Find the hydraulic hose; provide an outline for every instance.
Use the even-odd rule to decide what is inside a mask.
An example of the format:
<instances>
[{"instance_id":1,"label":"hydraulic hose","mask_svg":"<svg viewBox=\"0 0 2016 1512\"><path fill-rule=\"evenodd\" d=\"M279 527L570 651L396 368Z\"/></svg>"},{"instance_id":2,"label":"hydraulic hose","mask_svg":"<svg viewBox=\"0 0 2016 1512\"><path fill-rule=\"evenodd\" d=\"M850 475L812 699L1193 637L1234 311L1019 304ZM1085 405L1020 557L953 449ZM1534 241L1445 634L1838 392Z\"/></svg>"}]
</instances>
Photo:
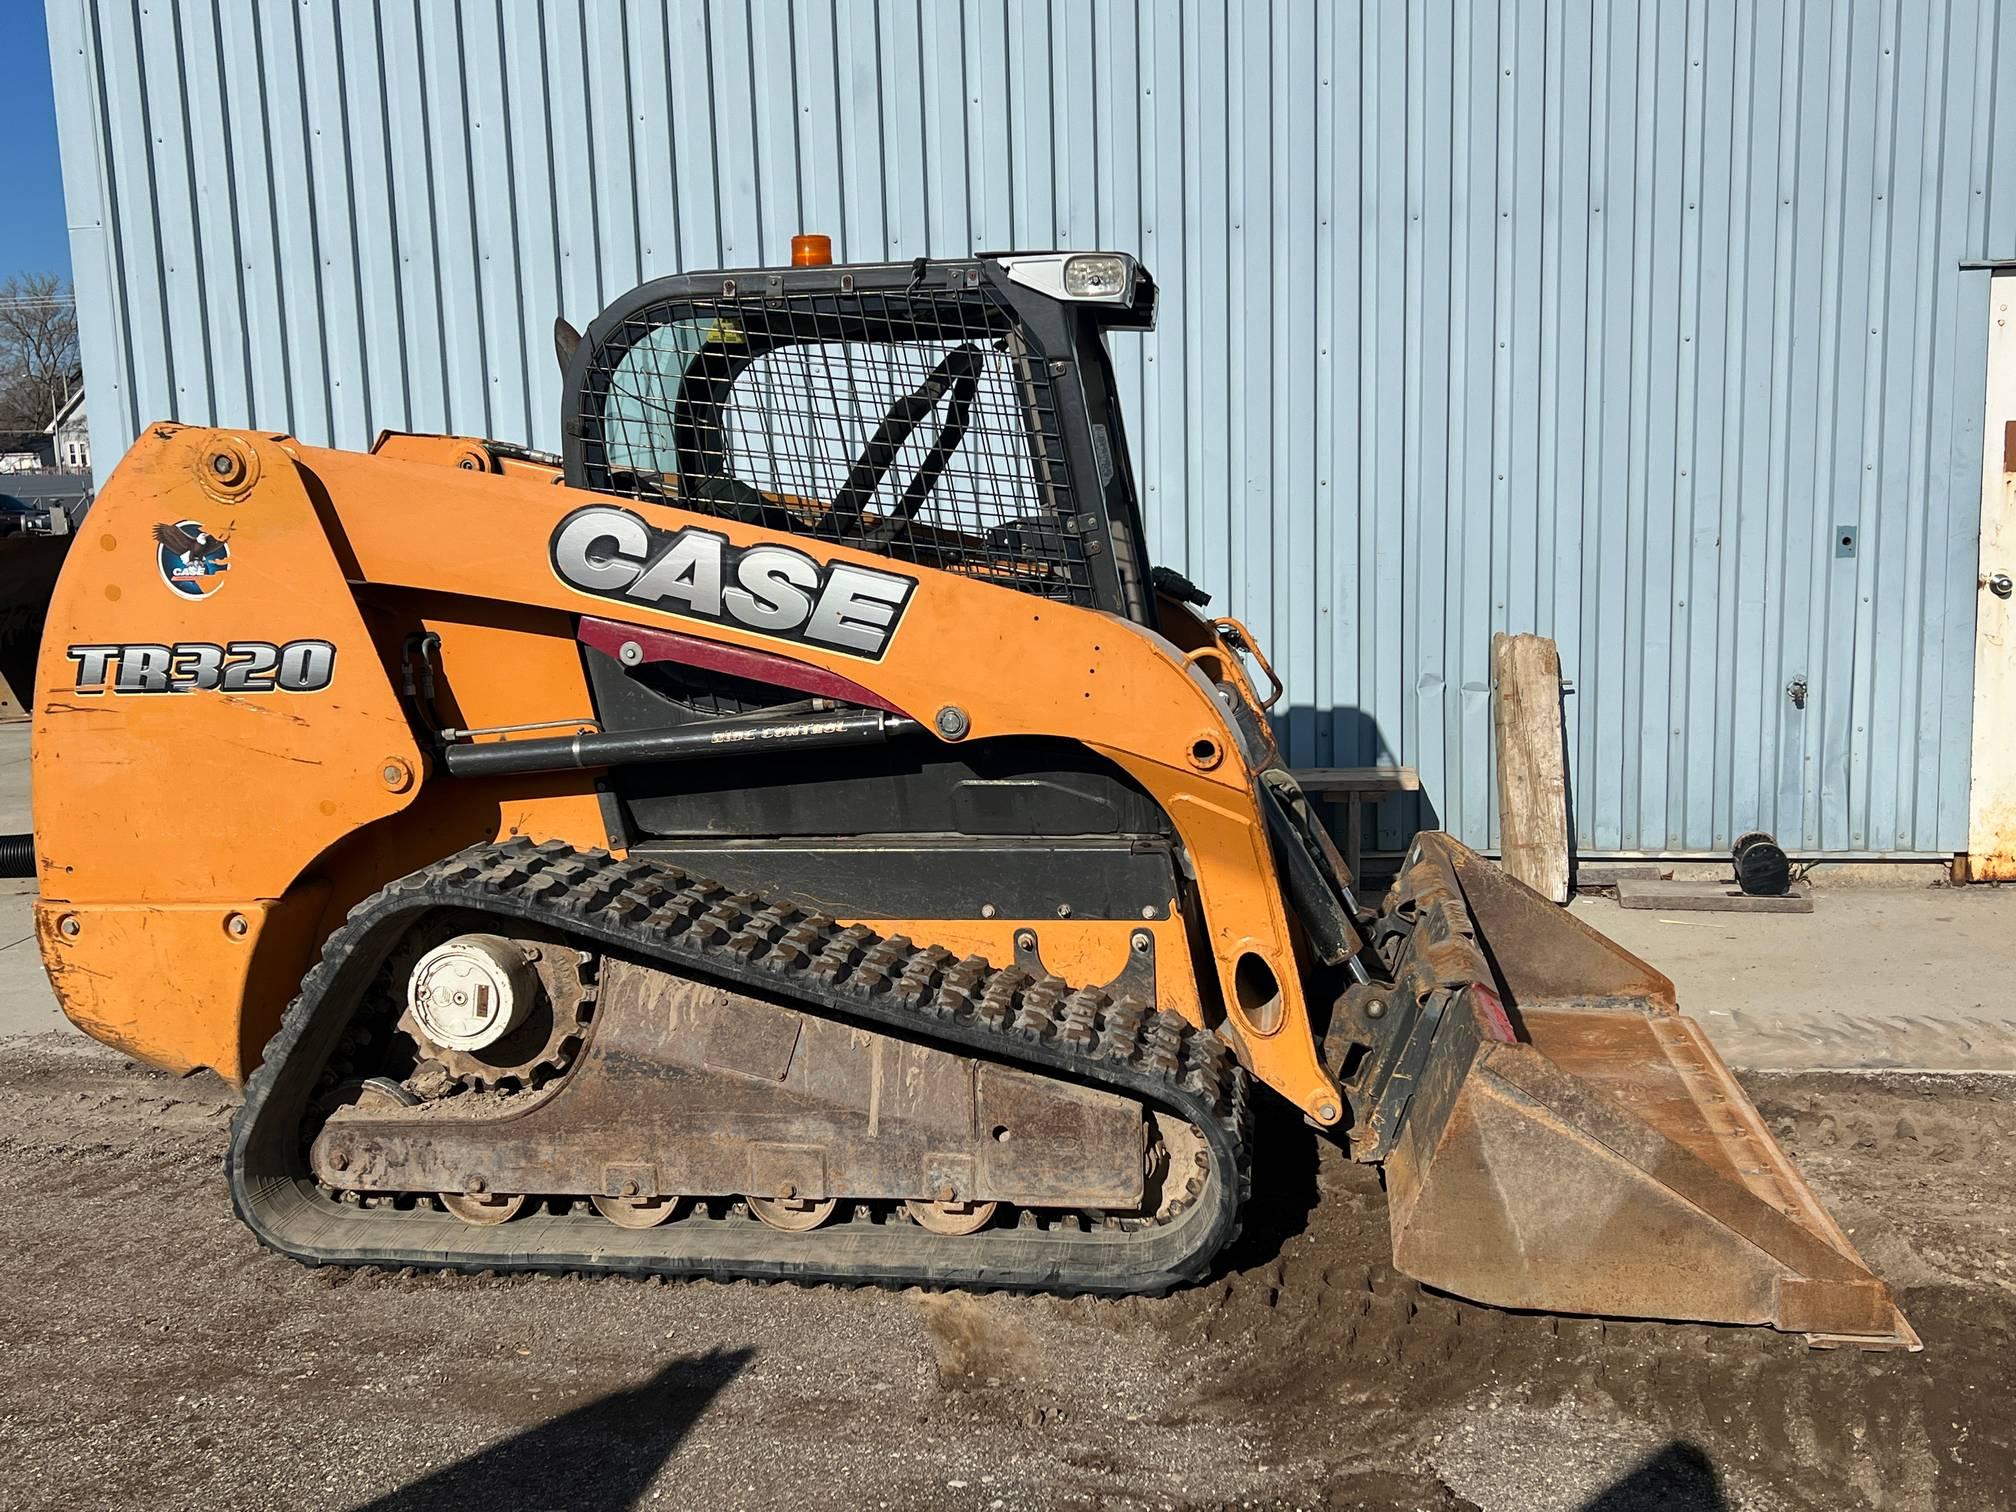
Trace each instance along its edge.
<instances>
[{"instance_id":1,"label":"hydraulic hose","mask_svg":"<svg viewBox=\"0 0 2016 1512\"><path fill-rule=\"evenodd\" d=\"M36 873L32 832L27 834L0 835L0 878L16 879L33 877Z\"/></svg>"}]
</instances>

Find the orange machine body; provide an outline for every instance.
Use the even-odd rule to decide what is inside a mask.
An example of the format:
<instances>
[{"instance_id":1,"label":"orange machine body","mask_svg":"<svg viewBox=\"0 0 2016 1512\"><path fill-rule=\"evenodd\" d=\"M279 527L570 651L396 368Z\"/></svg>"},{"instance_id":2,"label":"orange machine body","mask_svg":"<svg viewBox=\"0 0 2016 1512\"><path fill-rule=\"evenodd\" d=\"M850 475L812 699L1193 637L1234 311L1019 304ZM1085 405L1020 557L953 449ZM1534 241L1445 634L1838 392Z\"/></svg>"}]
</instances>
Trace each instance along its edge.
<instances>
[{"instance_id":1,"label":"orange machine body","mask_svg":"<svg viewBox=\"0 0 2016 1512\"><path fill-rule=\"evenodd\" d=\"M575 629L578 615L612 616L611 603L565 583L550 566L549 541L571 511L609 499L565 487L554 468L493 457L478 441L389 435L369 455L306 447L284 437L156 424L142 436L101 494L56 591L39 667L34 766L39 945L65 1012L89 1033L157 1065L244 1080L330 928L372 890L465 845L513 834L610 847L593 771L466 780L437 772L400 696L403 645L416 633L438 634L443 711L465 729L594 727ZM880 930L1006 961L1018 927L1041 927L1046 964L1076 981L1117 976L1136 930L1156 936L1160 1001L1225 1035L1254 1073L1323 1125L1338 1122L1344 1102L1319 1057L1304 996L1300 935L1284 903L1254 782L1272 753L1245 746L1220 697L1257 702L1234 645L1174 605L1166 637L1114 616L921 566L900 626L879 660L636 605L622 619L778 653L850 679L934 731L942 707L963 712L966 741L1032 734L1074 741L1121 766L1169 815L1194 878L1196 908L1152 920L878 920ZM774 541L830 562L882 563L868 554L707 515L703 525L742 546ZM664 505L624 501L650 524L672 530L704 519Z\"/></svg>"}]
</instances>

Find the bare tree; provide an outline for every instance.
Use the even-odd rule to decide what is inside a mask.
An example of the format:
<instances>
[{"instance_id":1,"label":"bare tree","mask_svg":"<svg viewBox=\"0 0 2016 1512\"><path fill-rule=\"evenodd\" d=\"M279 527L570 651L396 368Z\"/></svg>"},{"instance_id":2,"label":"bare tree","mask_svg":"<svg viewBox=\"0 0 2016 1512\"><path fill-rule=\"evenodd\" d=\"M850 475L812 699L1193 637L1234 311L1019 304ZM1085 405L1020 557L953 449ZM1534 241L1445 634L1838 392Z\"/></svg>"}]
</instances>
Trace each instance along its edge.
<instances>
[{"instance_id":1,"label":"bare tree","mask_svg":"<svg viewBox=\"0 0 2016 1512\"><path fill-rule=\"evenodd\" d=\"M78 333L74 300L64 280L56 274L13 275L0 284L0 430L38 434L53 420L79 379Z\"/></svg>"}]
</instances>

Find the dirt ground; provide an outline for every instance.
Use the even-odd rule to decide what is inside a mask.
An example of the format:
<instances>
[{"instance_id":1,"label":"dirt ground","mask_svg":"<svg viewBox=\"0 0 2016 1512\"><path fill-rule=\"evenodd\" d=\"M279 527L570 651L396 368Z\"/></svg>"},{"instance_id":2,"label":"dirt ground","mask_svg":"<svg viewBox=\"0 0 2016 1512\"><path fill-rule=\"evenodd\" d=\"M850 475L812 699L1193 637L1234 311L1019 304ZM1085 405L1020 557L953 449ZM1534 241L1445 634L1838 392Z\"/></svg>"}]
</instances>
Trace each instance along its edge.
<instances>
[{"instance_id":1,"label":"dirt ground","mask_svg":"<svg viewBox=\"0 0 2016 1512\"><path fill-rule=\"evenodd\" d=\"M1676 1509L1996 1506L2016 1481L2016 1419L2007 1402L2016 1350L2016 1082L1998 1077L1748 1077L1764 1112L1926 1339L1921 1355L1826 1353L1759 1331L1505 1315L1424 1293L1390 1271L1378 1181L1283 1119L1262 1129L1267 1169L1250 1231L1218 1281L1164 1300L1111 1302L765 1286L313 1272L262 1252L229 1213L219 1164L233 1096L213 1079L174 1080L69 1035L0 1044L0 1320L0 1507L360 1508L911 1507Z\"/></svg>"}]
</instances>

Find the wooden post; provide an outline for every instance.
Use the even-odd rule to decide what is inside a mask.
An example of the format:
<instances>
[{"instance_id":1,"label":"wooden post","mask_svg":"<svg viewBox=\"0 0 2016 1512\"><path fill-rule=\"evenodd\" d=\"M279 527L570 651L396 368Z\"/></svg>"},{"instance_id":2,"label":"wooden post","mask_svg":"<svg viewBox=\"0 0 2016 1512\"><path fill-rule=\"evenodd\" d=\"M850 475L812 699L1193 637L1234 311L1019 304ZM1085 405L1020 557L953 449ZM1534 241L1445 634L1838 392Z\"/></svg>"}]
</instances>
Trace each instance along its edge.
<instances>
[{"instance_id":1,"label":"wooden post","mask_svg":"<svg viewBox=\"0 0 2016 1512\"><path fill-rule=\"evenodd\" d=\"M1492 643L1494 714L1503 870L1553 902L1566 904L1571 890L1564 726L1559 658L1555 642L1543 636L1497 634Z\"/></svg>"}]
</instances>

